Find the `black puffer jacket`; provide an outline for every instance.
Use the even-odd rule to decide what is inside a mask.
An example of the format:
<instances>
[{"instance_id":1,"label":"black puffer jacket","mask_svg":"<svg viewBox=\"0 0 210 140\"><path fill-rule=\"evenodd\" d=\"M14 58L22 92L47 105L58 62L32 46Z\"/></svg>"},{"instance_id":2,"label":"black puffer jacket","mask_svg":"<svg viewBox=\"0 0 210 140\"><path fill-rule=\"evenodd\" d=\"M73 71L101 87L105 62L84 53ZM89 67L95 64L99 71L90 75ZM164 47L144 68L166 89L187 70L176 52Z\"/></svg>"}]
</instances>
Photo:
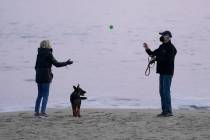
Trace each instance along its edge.
<instances>
[{"instance_id":1,"label":"black puffer jacket","mask_svg":"<svg viewBox=\"0 0 210 140\"><path fill-rule=\"evenodd\" d=\"M55 67L59 67L66 66L67 64L67 62L58 62L54 57L52 53L53 50L48 48L38 48L38 53L36 61L35 69L36 71L36 82L39 83L50 83L52 81L53 75L51 69L52 65L57 66Z\"/></svg>"},{"instance_id":2,"label":"black puffer jacket","mask_svg":"<svg viewBox=\"0 0 210 140\"><path fill-rule=\"evenodd\" d=\"M164 43L159 46L159 48L153 51L152 51L149 49L146 50L147 53L151 56L156 56L157 65L156 72L160 74L173 75L174 73L174 66L175 56L177 52L177 51L174 45L170 42L166 43Z\"/></svg>"}]
</instances>

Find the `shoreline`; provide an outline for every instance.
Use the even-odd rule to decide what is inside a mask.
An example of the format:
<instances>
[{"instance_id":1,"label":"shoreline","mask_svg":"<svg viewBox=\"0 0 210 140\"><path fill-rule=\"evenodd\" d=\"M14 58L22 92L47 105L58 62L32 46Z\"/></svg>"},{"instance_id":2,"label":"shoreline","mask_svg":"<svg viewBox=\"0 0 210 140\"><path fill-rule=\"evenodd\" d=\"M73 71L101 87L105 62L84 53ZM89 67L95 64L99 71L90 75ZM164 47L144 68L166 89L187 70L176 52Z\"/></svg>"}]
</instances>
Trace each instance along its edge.
<instances>
[{"instance_id":1,"label":"shoreline","mask_svg":"<svg viewBox=\"0 0 210 140\"><path fill-rule=\"evenodd\" d=\"M160 109L97 109L91 108L87 109L83 108L82 107L81 112L82 117L78 118L72 117L71 109L48 109L48 118L38 118L33 116L33 111L12 112L4 113L0 113L0 139L4 140L9 140L30 139L34 140L41 139L49 140L53 139L74 140L93 140L131 140L140 139L157 140L161 139L165 140L172 139L181 140L185 139L204 140L210 140L210 110L174 110L174 117L156 117L157 114L160 113Z\"/></svg>"},{"instance_id":2,"label":"shoreline","mask_svg":"<svg viewBox=\"0 0 210 140\"><path fill-rule=\"evenodd\" d=\"M80 108L85 109L107 109L112 110L110 109L130 110L128 109L135 110L159 110L162 108L158 107L149 107L141 106L143 107L138 106L134 107L135 106L108 106L92 107L87 106L89 107L87 107L83 106ZM184 105L177 107L173 107L173 110L210 110L210 106L206 105L207 106L191 105ZM28 108L23 109L19 108L13 108L6 110L7 109L3 110L0 110L0 113L21 112L30 112L34 110L34 107L30 107ZM69 109L67 108L71 109L71 106L57 106L53 107L48 107L47 110L50 109L48 110L56 109L60 110L65 109Z\"/></svg>"},{"instance_id":3,"label":"shoreline","mask_svg":"<svg viewBox=\"0 0 210 140\"><path fill-rule=\"evenodd\" d=\"M161 108L118 108L101 107L97 108L81 108L81 112L98 111L112 111L110 112L117 111L123 111L128 112L132 111L139 112L148 112L157 113L161 113ZM210 114L210 109L208 108L204 108L200 107L202 108L177 108L173 109L173 113L190 112L192 113L197 112L209 112ZM0 118L2 114L3 115L7 115L12 114L12 115L25 114L32 114L33 117L34 110L18 110L16 111L10 111L0 112ZM70 107L66 107L64 108L47 108L47 114L54 114L56 112L65 112L65 113L69 112L71 117L72 113L72 108Z\"/></svg>"},{"instance_id":4,"label":"shoreline","mask_svg":"<svg viewBox=\"0 0 210 140\"><path fill-rule=\"evenodd\" d=\"M117 98L119 99L113 98L104 98L100 100L91 98L86 101L82 102L82 108L107 108L111 109L113 108L122 109L120 108L127 109L158 109L161 107L160 103L160 99L156 100L152 102L148 102L148 100L143 100L124 98ZM173 109L190 109L188 110L194 109L198 110L203 109L210 109L210 100L187 100L185 99L181 100L173 99L172 102L173 102L172 105ZM5 104L1 104L0 111L0 113L3 112L26 111L29 111L34 110L34 106L35 102L31 102L27 104L22 103L20 104L15 104L11 105L11 103L7 105ZM61 102L53 101L52 98L49 102L47 107L49 108L53 108L60 109L68 108L72 105L68 102Z\"/></svg>"}]
</instances>

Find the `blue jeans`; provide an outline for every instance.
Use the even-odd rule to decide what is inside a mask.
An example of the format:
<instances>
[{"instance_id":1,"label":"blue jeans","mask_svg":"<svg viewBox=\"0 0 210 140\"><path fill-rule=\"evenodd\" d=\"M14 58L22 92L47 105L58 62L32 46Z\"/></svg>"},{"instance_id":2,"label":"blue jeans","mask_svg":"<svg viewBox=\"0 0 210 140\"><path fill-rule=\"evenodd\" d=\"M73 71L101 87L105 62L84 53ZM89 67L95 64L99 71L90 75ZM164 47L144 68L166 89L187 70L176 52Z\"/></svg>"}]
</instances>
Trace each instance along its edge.
<instances>
[{"instance_id":1,"label":"blue jeans","mask_svg":"<svg viewBox=\"0 0 210 140\"><path fill-rule=\"evenodd\" d=\"M44 113L45 113L48 100L49 93L50 83L44 83L42 84L37 84L38 88L38 94L35 105L35 112L39 112L40 108L40 104L42 100L41 112Z\"/></svg>"},{"instance_id":2,"label":"blue jeans","mask_svg":"<svg viewBox=\"0 0 210 140\"><path fill-rule=\"evenodd\" d=\"M166 75L160 74L159 81L159 89L161 100L162 112L165 113L172 113L171 100L170 90L172 79L173 76L171 75Z\"/></svg>"}]
</instances>

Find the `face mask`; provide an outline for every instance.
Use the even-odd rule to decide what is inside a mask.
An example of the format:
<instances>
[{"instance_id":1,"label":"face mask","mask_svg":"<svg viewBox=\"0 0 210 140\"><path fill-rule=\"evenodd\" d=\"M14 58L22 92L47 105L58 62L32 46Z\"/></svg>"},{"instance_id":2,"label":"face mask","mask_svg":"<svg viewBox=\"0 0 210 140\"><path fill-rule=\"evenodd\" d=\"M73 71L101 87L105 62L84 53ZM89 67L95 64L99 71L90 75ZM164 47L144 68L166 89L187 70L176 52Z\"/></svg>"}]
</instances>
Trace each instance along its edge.
<instances>
[{"instance_id":1,"label":"face mask","mask_svg":"<svg viewBox=\"0 0 210 140\"><path fill-rule=\"evenodd\" d=\"M170 41L170 37L167 35L165 36L164 37L164 42L166 42L166 43Z\"/></svg>"},{"instance_id":2,"label":"face mask","mask_svg":"<svg viewBox=\"0 0 210 140\"><path fill-rule=\"evenodd\" d=\"M160 38L160 42L164 43L162 42L164 42L164 37L162 35Z\"/></svg>"}]
</instances>

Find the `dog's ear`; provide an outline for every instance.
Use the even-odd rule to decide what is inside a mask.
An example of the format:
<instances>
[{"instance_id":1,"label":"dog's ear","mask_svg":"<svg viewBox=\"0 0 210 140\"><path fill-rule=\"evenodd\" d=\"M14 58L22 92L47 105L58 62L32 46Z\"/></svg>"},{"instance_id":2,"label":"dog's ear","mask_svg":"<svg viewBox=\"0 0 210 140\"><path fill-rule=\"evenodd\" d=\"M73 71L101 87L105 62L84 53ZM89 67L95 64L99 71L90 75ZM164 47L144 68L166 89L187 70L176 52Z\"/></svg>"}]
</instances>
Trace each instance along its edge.
<instances>
[{"instance_id":1,"label":"dog's ear","mask_svg":"<svg viewBox=\"0 0 210 140\"><path fill-rule=\"evenodd\" d=\"M78 88L75 86L73 86L74 90L76 90Z\"/></svg>"},{"instance_id":2,"label":"dog's ear","mask_svg":"<svg viewBox=\"0 0 210 140\"><path fill-rule=\"evenodd\" d=\"M77 87L78 89L80 86L80 84L78 84Z\"/></svg>"}]
</instances>

